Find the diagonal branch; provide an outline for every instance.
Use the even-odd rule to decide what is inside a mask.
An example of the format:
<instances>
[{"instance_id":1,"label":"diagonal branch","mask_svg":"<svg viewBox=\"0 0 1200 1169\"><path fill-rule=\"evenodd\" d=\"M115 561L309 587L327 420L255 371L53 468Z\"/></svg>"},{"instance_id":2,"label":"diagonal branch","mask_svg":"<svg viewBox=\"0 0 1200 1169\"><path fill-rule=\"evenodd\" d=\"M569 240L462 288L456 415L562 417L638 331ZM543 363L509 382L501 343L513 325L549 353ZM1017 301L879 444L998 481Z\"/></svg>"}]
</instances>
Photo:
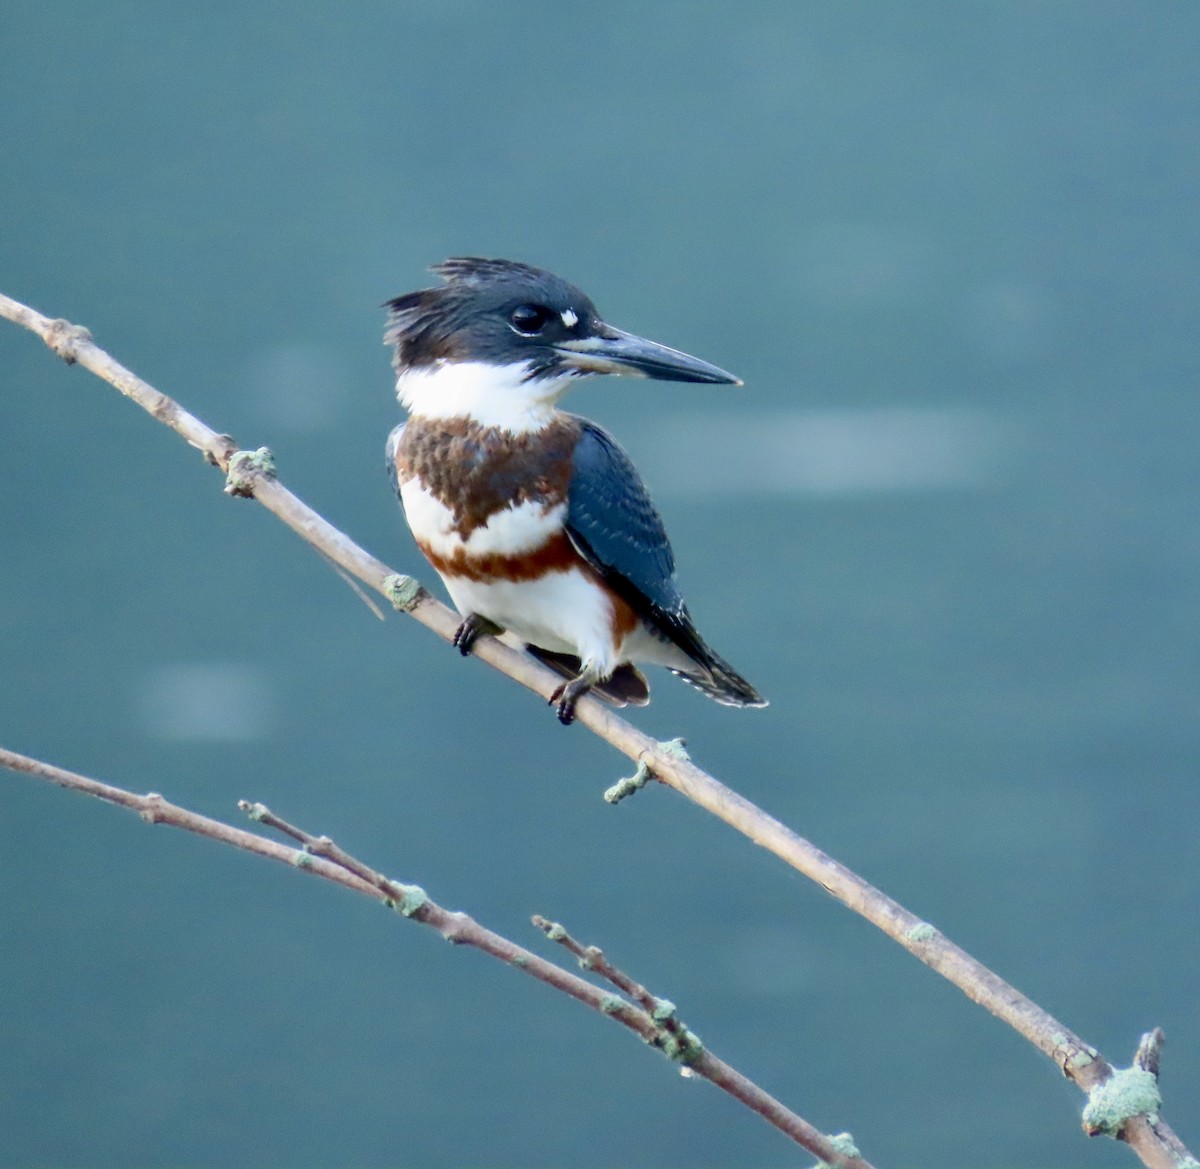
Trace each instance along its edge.
<instances>
[{"instance_id":1,"label":"diagonal branch","mask_svg":"<svg viewBox=\"0 0 1200 1169\"><path fill-rule=\"evenodd\" d=\"M583 945L570 935L560 923L550 921L539 915L533 915L533 924L544 932L549 939L561 945L576 958L581 968L595 973L609 982L653 1019L659 1025L659 1035L651 1044L661 1048L668 1057L685 1065L681 1070L687 1074L697 1074L723 1085L737 1083L728 1076L739 1077L708 1052L695 1034L679 1018L675 1004L669 1000L657 997L609 961L599 947ZM849 1133L842 1133L828 1138L841 1155L855 1159L860 1155ZM828 1164L827 1158L822 1158L822 1165Z\"/></svg>"},{"instance_id":2,"label":"diagonal branch","mask_svg":"<svg viewBox=\"0 0 1200 1169\"><path fill-rule=\"evenodd\" d=\"M934 928L795 832L691 762L683 752L656 742L590 696L577 705L576 720L648 770L653 777L713 814L827 890L1032 1043L1086 1093L1098 1088L1112 1077L1114 1068L1089 1044ZM409 577L394 573L311 509L277 480L267 452L239 452L230 436L221 435L114 360L93 342L86 329L47 316L0 294L0 314L37 334L65 361L83 365L172 428L230 476L229 492L254 497L334 562L446 640L451 640L460 620ZM529 656L491 637L480 637L472 654L549 700L560 679ZM1141 1114L1122 1127L1121 1136L1152 1169L1177 1169L1182 1145L1164 1121Z\"/></svg>"},{"instance_id":3,"label":"diagonal branch","mask_svg":"<svg viewBox=\"0 0 1200 1169\"><path fill-rule=\"evenodd\" d=\"M641 1004L613 995L487 928L462 911L449 911L432 900L420 887L391 880L350 855L325 836L315 837L281 819L263 805L240 800L239 806L253 820L275 829L302 845L299 850L174 805L155 792L141 796L0 747L0 766L135 811L149 824L165 824L281 862L380 901L402 915L432 927L451 943L471 946L569 996L625 1027L651 1046L657 1047L687 1070L716 1085L823 1162L844 1169L874 1169L868 1161L842 1147L840 1139L828 1137L706 1048L689 1032L693 1044L685 1049L664 1042L670 1033L657 1016Z\"/></svg>"},{"instance_id":4,"label":"diagonal branch","mask_svg":"<svg viewBox=\"0 0 1200 1169\"><path fill-rule=\"evenodd\" d=\"M669 1000L658 998L610 962L598 946L585 946L572 937L560 923L550 921L539 915L532 917L533 924L544 932L548 938L562 946L575 956L581 968L596 973L614 986L660 1024L663 1033L661 1045L674 1058L681 1058L690 1064L689 1053L703 1051L699 1041L678 1016L675 1005Z\"/></svg>"}]
</instances>

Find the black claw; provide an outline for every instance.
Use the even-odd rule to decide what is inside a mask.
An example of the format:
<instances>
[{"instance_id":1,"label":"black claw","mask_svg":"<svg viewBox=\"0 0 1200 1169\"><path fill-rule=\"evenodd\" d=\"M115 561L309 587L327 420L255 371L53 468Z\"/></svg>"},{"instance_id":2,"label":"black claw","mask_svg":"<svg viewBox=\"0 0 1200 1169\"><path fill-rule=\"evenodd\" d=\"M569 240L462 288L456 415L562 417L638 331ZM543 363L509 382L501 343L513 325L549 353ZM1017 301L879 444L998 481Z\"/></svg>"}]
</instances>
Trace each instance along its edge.
<instances>
[{"instance_id":1,"label":"black claw","mask_svg":"<svg viewBox=\"0 0 1200 1169\"><path fill-rule=\"evenodd\" d=\"M483 633L494 627L484 619L475 614L471 614L465 618L456 631L452 643L464 657L469 655L476 640Z\"/></svg>"},{"instance_id":2,"label":"black claw","mask_svg":"<svg viewBox=\"0 0 1200 1169\"><path fill-rule=\"evenodd\" d=\"M592 683L585 680L580 676L562 684L553 692L549 700L550 704L554 705L558 719L564 726L571 725L575 718L575 708L578 700L592 688Z\"/></svg>"}]
</instances>

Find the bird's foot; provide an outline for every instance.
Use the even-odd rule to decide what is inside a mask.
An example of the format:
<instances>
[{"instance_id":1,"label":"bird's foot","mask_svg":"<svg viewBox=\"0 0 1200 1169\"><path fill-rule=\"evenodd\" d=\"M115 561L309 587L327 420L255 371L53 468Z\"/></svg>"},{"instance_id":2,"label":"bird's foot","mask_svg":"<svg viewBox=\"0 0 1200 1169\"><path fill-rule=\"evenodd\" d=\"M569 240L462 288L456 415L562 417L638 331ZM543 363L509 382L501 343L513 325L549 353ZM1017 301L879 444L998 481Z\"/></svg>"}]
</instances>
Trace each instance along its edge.
<instances>
[{"instance_id":1,"label":"bird's foot","mask_svg":"<svg viewBox=\"0 0 1200 1169\"><path fill-rule=\"evenodd\" d=\"M550 697L549 703L555 706L557 716L562 725L569 725L574 721L576 702L592 688L593 682L582 674L581 675L557 687Z\"/></svg>"},{"instance_id":2,"label":"bird's foot","mask_svg":"<svg viewBox=\"0 0 1200 1169\"><path fill-rule=\"evenodd\" d=\"M458 628L452 640L453 646L465 657L471 653L474 644L478 637L484 634L494 634L500 632L500 628L490 621L477 614L469 614Z\"/></svg>"}]
</instances>

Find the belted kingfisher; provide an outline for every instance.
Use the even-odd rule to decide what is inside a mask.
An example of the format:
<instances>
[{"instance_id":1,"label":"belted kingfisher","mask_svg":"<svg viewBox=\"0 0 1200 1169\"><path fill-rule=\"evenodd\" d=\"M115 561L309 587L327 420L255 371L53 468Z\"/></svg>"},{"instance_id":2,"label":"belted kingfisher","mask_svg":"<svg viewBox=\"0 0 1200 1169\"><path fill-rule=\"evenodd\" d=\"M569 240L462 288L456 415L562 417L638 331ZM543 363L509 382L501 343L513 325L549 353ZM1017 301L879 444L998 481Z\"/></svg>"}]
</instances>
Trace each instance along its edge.
<instances>
[{"instance_id":1,"label":"belted kingfisher","mask_svg":"<svg viewBox=\"0 0 1200 1169\"><path fill-rule=\"evenodd\" d=\"M742 384L714 365L607 325L583 291L546 271L508 260L458 257L433 267L444 284L391 299L385 344L393 345L398 397L410 416L388 436L387 463L414 539L440 576L463 619L453 643L466 656L479 633L508 631L565 680L550 697L561 723L570 724L577 700L589 690L616 706L648 704L650 687L635 663L660 664L723 705L766 706L758 692L705 644L693 625L676 582L673 555L661 520L633 463L609 433L587 419L558 410L558 402L579 378L610 373L689 382Z\"/></svg>"}]
</instances>

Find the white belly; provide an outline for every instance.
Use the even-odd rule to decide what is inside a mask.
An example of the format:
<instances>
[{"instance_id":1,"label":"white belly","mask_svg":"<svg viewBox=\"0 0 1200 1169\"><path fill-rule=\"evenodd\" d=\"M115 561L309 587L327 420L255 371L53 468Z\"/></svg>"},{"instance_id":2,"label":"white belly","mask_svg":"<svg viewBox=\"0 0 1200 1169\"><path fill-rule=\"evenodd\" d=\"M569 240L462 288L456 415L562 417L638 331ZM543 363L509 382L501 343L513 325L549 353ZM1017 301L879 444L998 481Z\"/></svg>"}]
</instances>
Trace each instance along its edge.
<instances>
[{"instance_id":1,"label":"white belly","mask_svg":"<svg viewBox=\"0 0 1200 1169\"><path fill-rule=\"evenodd\" d=\"M573 654L605 676L623 660L613 642L612 605L607 595L594 581L578 569L549 573L536 580L514 582L501 580L481 582L459 577L443 578L456 607L464 616L475 612L527 642L552 651Z\"/></svg>"},{"instance_id":2,"label":"white belly","mask_svg":"<svg viewBox=\"0 0 1200 1169\"><path fill-rule=\"evenodd\" d=\"M442 576L448 592L461 615L478 614L527 642L548 650L573 654L605 676L623 662L648 663L684 670L692 663L683 652L643 629L634 630L620 646L613 643L613 613L611 600L591 576L578 569L552 572L530 581L477 580L451 575ZM464 539L456 529L453 512L428 491L417 477L401 485L401 496L407 520L415 538L448 561L461 552L469 556L503 555L514 556L538 549L561 530L567 504L548 507L532 500L497 512Z\"/></svg>"}]
</instances>

